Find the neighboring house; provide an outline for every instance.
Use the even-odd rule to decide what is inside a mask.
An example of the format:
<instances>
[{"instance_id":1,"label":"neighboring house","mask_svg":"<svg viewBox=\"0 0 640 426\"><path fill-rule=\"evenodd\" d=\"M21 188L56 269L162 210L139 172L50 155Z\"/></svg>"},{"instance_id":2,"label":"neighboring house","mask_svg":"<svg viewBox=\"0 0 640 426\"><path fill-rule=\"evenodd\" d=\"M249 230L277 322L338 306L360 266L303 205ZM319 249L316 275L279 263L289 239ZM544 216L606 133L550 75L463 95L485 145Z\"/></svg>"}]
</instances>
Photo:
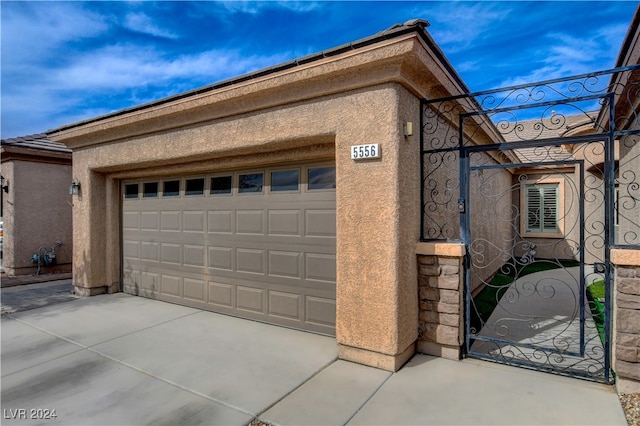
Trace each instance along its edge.
<instances>
[{"instance_id":1,"label":"neighboring house","mask_svg":"<svg viewBox=\"0 0 640 426\"><path fill-rule=\"evenodd\" d=\"M72 179L71 150L60 143L52 141L44 133L27 136L0 140L1 156L2 189L3 249L3 270L8 276L40 273L70 272L73 251L72 230L72 199L68 192Z\"/></svg>"},{"instance_id":2,"label":"neighboring house","mask_svg":"<svg viewBox=\"0 0 640 426\"><path fill-rule=\"evenodd\" d=\"M513 209L502 209L506 220L492 223L494 207L520 205L520 196L510 191L520 175L511 169L529 168L528 174L541 165L526 160L528 146L483 152L482 146L507 141L498 123L476 119L469 143L479 149L470 158L475 178L469 199L455 195L461 185L457 153L445 146L451 139L436 127L453 125L445 120L429 122L423 100L453 96L455 107L474 113L480 105L464 99L470 92L425 29L427 22L414 20L358 41L268 69L158 101L51 130L49 137L73 149L74 177L81 183L79 195L73 197L74 237L74 284L77 294L88 296L120 291L222 313L335 336L340 358L394 371L400 368L416 351L458 359L463 353L467 260L475 249L460 232L458 216L473 201L479 214L470 219L472 231L488 241L497 234L506 236L491 252L497 257L512 243L516 218ZM562 195L555 189L545 192L547 182L533 180L527 205L553 198L557 210ZM482 197L483 184L490 175L498 176L491 189L509 195L496 201ZM425 132L432 131L439 143L432 156L419 149ZM523 222L534 233L547 233L558 221ZM487 271L479 279L486 280L501 265L489 266L487 256L478 264ZM420 192L433 198L419 205ZM562 167L562 173L573 173L571 167ZM521 254L508 247L509 256Z\"/></svg>"}]
</instances>

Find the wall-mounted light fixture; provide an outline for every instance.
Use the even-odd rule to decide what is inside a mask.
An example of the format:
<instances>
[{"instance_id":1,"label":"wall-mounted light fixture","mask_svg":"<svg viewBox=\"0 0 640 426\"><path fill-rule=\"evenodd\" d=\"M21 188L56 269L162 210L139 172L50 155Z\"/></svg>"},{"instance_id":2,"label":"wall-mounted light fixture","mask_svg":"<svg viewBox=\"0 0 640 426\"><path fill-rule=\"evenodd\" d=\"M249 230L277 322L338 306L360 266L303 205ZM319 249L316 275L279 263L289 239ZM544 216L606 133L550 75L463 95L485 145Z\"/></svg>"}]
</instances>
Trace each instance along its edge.
<instances>
[{"instance_id":1,"label":"wall-mounted light fixture","mask_svg":"<svg viewBox=\"0 0 640 426\"><path fill-rule=\"evenodd\" d=\"M405 137L407 137L413 135L413 123L411 122L407 122L403 123L403 133Z\"/></svg>"},{"instance_id":2,"label":"wall-mounted light fixture","mask_svg":"<svg viewBox=\"0 0 640 426\"><path fill-rule=\"evenodd\" d=\"M4 180L6 179L1 175L0 176L0 188L6 193L10 192L9 191L9 184L8 180Z\"/></svg>"},{"instance_id":3,"label":"wall-mounted light fixture","mask_svg":"<svg viewBox=\"0 0 640 426\"><path fill-rule=\"evenodd\" d=\"M77 196L80 192L81 186L80 182L76 179L74 179L71 184L69 190L69 194Z\"/></svg>"}]
</instances>

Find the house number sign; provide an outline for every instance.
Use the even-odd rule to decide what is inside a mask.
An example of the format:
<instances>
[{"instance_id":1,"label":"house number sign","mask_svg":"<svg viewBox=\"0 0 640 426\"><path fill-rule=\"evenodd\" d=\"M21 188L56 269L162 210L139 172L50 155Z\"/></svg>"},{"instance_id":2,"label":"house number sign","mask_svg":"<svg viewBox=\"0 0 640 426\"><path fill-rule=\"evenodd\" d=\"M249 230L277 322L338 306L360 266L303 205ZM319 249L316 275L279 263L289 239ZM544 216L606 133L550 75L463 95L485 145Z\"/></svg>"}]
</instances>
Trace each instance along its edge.
<instances>
[{"instance_id":1,"label":"house number sign","mask_svg":"<svg viewBox=\"0 0 640 426\"><path fill-rule=\"evenodd\" d=\"M364 145L355 145L351 147L351 159L355 160L366 159L373 159L381 157L380 153L379 144L368 144Z\"/></svg>"}]
</instances>

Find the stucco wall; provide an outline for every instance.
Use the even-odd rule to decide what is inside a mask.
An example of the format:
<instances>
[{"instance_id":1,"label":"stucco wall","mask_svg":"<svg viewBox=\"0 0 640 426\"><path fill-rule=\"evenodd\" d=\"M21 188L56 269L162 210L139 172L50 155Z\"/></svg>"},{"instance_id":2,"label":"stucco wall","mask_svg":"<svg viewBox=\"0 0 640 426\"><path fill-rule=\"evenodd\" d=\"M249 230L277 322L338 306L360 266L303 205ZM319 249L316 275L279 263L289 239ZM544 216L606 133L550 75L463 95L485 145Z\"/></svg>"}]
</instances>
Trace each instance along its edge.
<instances>
[{"instance_id":1,"label":"stucco wall","mask_svg":"<svg viewBox=\"0 0 640 426\"><path fill-rule=\"evenodd\" d=\"M419 234L419 203L414 199L418 189L419 158L417 136L406 138L402 135L402 123L407 120L418 121L417 99L399 84L388 83L367 89L362 89L278 108L274 108L149 135L124 139L117 142L74 150L74 177L80 180L82 187L81 195L74 199L74 237L76 244L74 259L74 283L80 293L88 295L119 289L119 180L134 177L223 170L251 166L334 158L337 169L337 340L342 349L341 356L389 369L399 369L398 361L412 352L417 335L417 277L414 248ZM350 146L364 143L380 143L382 159L356 162L350 158Z\"/></svg>"},{"instance_id":2,"label":"stucco wall","mask_svg":"<svg viewBox=\"0 0 640 426\"><path fill-rule=\"evenodd\" d=\"M475 170L471 172L469 181L470 195L468 206L471 221L469 253L471 257L471 291L473 292L491 277L511 257L514 241L512 197L512 175L507 169L495 168L496 169ZM484 152L473 157L474 164L494 165L498 163Z\"/></svg>"},{"instance_id":3,"label":"stucco wall","mask_svg":"<svg viewBox=\"0 0 640 426\"><path fill-rule=\"evenodd\" d=\"M2 163L3 176L9 181L9 192L3 195L4 233L3 268L8 275L15 275L35 273L38 267L31 262L31 257L41 246L49 249L59 241L63 244L56 249L57 264L41 268L42 272L70 271L73 250L71 197L68 192L72 178L70 165L46 163L36 161L10 160Z\"/></svg>"},{"instance_id":4,"label":"stucco wall","mask_svg":"<svg viewBox=\"0 0 640 426\"><path fill-rule=\"evenodd\" d=\"M621 138L617 143L620 151L618 168L616 172L616 182L619 195L618 207L618 224L615 230L615 238L616 244L633 245L640 245L640 168L638 164L640 161L640 135L630 135ZM640 125L636 124L636 128Z\"/></svg>"}]
</instances>

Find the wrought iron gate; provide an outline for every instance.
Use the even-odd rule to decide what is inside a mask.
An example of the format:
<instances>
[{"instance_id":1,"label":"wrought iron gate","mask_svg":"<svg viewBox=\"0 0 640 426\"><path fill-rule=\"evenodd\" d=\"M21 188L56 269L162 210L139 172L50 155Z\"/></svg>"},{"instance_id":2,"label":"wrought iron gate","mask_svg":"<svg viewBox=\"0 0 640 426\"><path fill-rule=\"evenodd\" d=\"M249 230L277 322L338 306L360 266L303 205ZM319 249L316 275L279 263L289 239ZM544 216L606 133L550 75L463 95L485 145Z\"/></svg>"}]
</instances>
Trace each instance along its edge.
<instances>
[{"instance_id":1,"label":"wrought iron gate","mask_svg":"<svg viewBox=\"0 0 640 426\"><path fill-rule=\"evenodd\" d=\"M640 247L640 123L637 110L640 97L640 65L618 69L422 102L421 142L422 156L422 240L462 241L466 247L466 274L465 351L468 356L606 382L610 382L611 300L612 269L608 258L611 246Z\"/></svg>"}]
</instances>

